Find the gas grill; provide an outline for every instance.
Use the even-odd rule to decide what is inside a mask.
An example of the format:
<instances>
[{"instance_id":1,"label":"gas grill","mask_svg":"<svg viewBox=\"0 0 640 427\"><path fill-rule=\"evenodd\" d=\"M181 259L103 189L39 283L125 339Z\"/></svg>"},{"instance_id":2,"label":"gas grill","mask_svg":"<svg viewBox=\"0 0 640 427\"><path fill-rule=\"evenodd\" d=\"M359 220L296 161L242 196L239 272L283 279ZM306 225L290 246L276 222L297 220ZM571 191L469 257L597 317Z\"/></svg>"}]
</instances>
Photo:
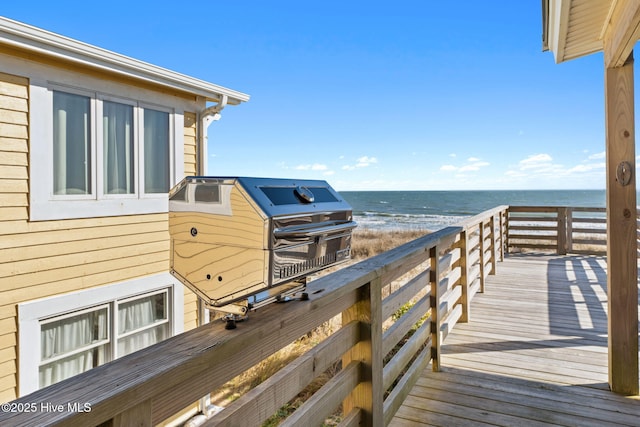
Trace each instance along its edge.
<instances>
[{"instance_id":1,"label":"gas grill","mask_svg":"<svg viewBox=\"0 0 640 427\"><path fill-rule=\"evenodd\" d=\"M297 292L304 288L308 275L349 259L352 231L356 227L349 204L324 181L237 177L205 177L195 176L186 178L173 188L169 195L169 227L171 242L170 268L172 274L199 296L210 309L235 314L245 314L247 310Z\"/></svg>"}]
</instances>

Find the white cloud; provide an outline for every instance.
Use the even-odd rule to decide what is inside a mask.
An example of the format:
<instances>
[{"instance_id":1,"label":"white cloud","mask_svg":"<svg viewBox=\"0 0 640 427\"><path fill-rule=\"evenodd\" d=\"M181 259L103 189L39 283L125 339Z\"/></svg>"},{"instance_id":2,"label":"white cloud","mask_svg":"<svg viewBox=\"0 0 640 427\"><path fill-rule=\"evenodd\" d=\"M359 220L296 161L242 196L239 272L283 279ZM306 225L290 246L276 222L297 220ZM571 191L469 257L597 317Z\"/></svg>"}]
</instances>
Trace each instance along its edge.
<instances>
[{"instance_id":1,"label":"white cloud","mask_svg":"<svg viewBox=\"0 0 640 427\"><path fill-rule=\"evenodd\" d=\"M565 165L555 162L552 156L546 153L542 153L531 155L519 161L517 165L513 165L505 172L505 176L513 180L512 184L518 181L527 183L528 186L541 188L549 186L556 187L561 186L575 188L579 188L585 186L590 186L595 187L599 185L599 180L603 178L605 166L605 163L600 161L592 161L595 159L601 159L602 153L599 153L588 156L586 152L584 158L580 163L571 165Z\"/></svg>"},{"instance_id":2,"label":"white cloud","mask_svg":"<svg viewBox=\"0 0 640 427\"><path fill-rule=\"evenodd\" d=\"M602 169L604 170L606 168L606 164L604 162L602 163L589 163L578 165L574 167L567 170L567 173L573 173L590 172L595 170Z\"/></svg>"},{"instance_id":3,"label":"white cloud","mask_svg":"<svg viewBox=\"0 0 640 427\"><path fill-rule=\"evenodd\" d=\"M473 171L478 171L481 167L485 167L490 165L490 163L482 161L478 159L473 163L463 166L459 169L460 172Z\"/></svg>"},{"instance_id":4,"label":"white cloud","mask_svg":"<svg viewBox=\"0 0 640 427\"><path fill-rule=\"evenodd\" d=\"M364 156L359 158L358 157L356 167L366 167L371 165L372 164L376 164L378 161L376 157L372 157Z\"/></svg>"},{"instance_id":5,"label":"white cloud","mask_svg":"<svg viewBox=\"0 0 640 427\"><path fill-rule=\"evenodd\" d=\"M450 164L441 165L440 169L441 171L450 172L464 172L477 171L481 169L479 168L485 167L490 165L490 163L475 157L471 157L467 159L467 164L461 166L457 166Z\"/></svg>"},{"instance_id":6,"label":"white cloud","mask_svg":"<svg viewBox=\"0 0 640 427\"><path fill-rule=\"evenodd\" d=\"M519 163L521 169L536 169L549 166L553 161L552 157L548 154L541 154L531 155L525 159L521 160Z\"/></svg>"},{"instance_id":7,"label":"white cloud","mask_svg":"<svg viewBox=\"0 0 640 427\"><path fill-rule=\"evenodd\" d=\"M375 157L365 156L363 156L357 159L356 160L356 164L352 165L346 165L342 166L342 170L344 170L349 171L354 170L357 168L364 168L378 163L378 159Z\"/></svg>"},{"instance_id":8,"label":"white cloud","mask_svg":"<svg viewBox=\"0 0 640 427\"><path fill-rule=\"evenodd\" d=\"M457 157L456 153L453 153L449 154L449 157L455 158Z\"/></svg>"},{"instance_id":9,"label":"white cloud","mask_svg":"<svg viewBox=\"0 0 640 427\"><path fill-rule=\"evenodd\" d=\"M592 160L601 159L605 159L606 157L606 153L605 151L601 151L603 152L593 154L588 156L588 159Z\"/></svg>"},{"instance_id":10,"label":"white cloud","mask_svg":"<svg viewBox=\"0 0 640 427\"><path fill-rule=\"evenodd\" d=\"M328 169L327 165L321 164L306 164L302 165L299 165L294 168L296 170L301 170L305 171L309 170L316 171L323 171Z\"/></svg>"}]
</instances>

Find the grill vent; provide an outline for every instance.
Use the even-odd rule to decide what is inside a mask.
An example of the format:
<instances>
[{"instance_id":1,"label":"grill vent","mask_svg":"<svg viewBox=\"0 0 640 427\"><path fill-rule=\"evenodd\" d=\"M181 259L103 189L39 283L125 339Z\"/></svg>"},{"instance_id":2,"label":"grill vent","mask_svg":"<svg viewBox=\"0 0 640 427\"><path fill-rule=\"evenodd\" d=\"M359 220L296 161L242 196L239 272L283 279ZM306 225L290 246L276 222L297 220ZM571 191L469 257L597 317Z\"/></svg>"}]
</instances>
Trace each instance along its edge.
<instances>
[{"instance_id":1,"label":"grill vent","mask_svg":"<svg viewBox=\"0 0 640 427\"><path fill-rule=\"evenodd\" d=\"M335 263L338 259L337 253L332 253L326 255L295 264L286 265L281 268L279 272L279 278L282 279L298 275L310 270L316 270L319 268Z\"/></svg>"}]
</instances>

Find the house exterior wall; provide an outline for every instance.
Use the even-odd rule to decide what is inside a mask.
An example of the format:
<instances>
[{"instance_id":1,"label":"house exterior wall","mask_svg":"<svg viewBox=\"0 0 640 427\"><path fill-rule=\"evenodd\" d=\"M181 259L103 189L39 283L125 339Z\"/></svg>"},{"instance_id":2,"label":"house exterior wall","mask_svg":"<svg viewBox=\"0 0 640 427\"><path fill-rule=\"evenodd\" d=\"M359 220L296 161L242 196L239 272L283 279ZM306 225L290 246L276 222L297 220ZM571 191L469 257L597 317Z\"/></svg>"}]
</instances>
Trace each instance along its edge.
<instances>
[{"instance_id":1,"label":"house exterior wall","mask_svg":"<svg viewBox=\"0 0 640 427\"><path fill-rule=\"evenodd\" d=\"M169 267L168 213L164 212L145 214L100 217L98 211L95 218L29 221L29 172L30 126L29 119L30 97L30 77L5 72L0 64L0 403L19 397L19 344L19 332L18 305L32 300L67 294L142 277L167 272ZM184 111L184 174L196 174L196 113ZM191 329L197 325L196 295L183 288L184 319L175 319L184 323L179 329ZM194 99L192 103L195 111L199 103ZM48 185L33 181L30 185ZM26 66L21 58L21 67Z\"/></svg>"}]
</instances>

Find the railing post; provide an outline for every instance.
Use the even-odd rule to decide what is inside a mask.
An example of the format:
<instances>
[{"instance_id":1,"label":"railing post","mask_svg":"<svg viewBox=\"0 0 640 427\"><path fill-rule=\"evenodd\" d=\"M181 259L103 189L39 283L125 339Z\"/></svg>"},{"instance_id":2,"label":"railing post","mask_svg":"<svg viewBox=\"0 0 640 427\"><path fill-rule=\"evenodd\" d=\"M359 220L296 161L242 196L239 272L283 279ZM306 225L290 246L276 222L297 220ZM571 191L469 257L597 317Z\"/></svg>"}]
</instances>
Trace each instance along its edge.
<instances>
[{"instance_id":1,"label":"railing post","mask_svg":"<svg viewBox=\"0 0 640 427\"><path fill-rule=\"evenodd\" d=\"M439 284L440 273L439 268L439 251L438 244L429 250L430 262L430 278L431 296L430 300L431 306L431 323L432 345L432 352L431 356L432 360L432 367L433 371L440 371L440 347L441 343L439 306L440 305Z\"/></svg>"},{"instance_id":2,"label":"railing post","mask_svg":"<svg viewBox=\"0 0 640 427\"><path fill-rule=\"evenodd\" d=\"M463 230L460 235L460 242L459 246L460 250L460 256L459 265L461 273L460 281L461 291L461 298L462 312L459 321L466 324L470 319L469 277L468 252L468 237L467 230Z\"/></svg>"},{"instance_id":3,"label":"railing post","mask_svg":"<svg viewBox=\"0 0 640 427\"><path fill-rule=\"evenodd\" d=\"M507 212L506 210L501 210L499 214L499 239L500 243L499 250L499 258L500 262L504 261L505 251L505 224Z\"/></svg>"},{"instance_id":4,"label":"railing post","mask_svg":"<svg viewBox=\"0 0 640 427\"><path fill-rule=\"evenodd\" d=\"M360 380L358 385L343 402L343 414L348 415L354 408L359 408L362 412L362 426L382 426L383 418L383 366L382 343L382 319L381 280L377 278L358 290L359 294L358 302L342 313L342 325L347 324L352 321L358 321L360 325L360 340L342 359L342 367L347 366L353 361L360 361Z\"/></svg>"},{"instance_id":5,"label":"railing post","mask_svg":"<svg viewBox=\"0 0 640 427\"><path fill-rule=\"evenodd\" d=\"M557 213L557 253L560 255L566 255L567 251L567 207L559 207Z\"/></svg>"},{"instance_id":6,"label":"railing post","mask_svg":"<svg viewBox=\"0 0 640 427\"><path fill-rule=\"evenodd\" d=\"M152 427L152 409L151 400L146 400L140 404L126 410L116 415L111 421L110 426L113 427L129 427L133 426L138 427Z\"/></svg>"},{"instance_id":7,"label":"railing post","mask_svg":"<svg viewBox=\"0 0 640 427\"><path fill-rule=\"evenodd\" d=\"M485 277L485 255L484 257L485 249L485 224L483 219L479 224L479 264L480 284L478 292L484 293Z\"/></svg>"},{"instance_id":8,"label":"railing post","mask_svg":"<svg viewBox=\"0 0 640 427\"><path fill-rule=\"evenodd\" d=\"M566 242L566 253L572 253L573 251L573 214L573 207L567 207L566 218L566 222L567 224L566 229L567 229L566 233L567 237Z\"/></svg>"},{"instance_id":9,"label":"railing post","mask_svg":"<svg viewBox=\"0 0 640 427\"><path fill-rule=\"evenodd\" d=\"M504 227L505 225L505 229L504 231L506 240L503 243L504 247L505 245L505 250L508 255L509 252L510 242L510 238L509 234L510 234L509 228L510 224L509 225L509 220L510 206L505 212L505 222Z\"/></svg>"},{"instance_id":10,"label":"railing post","mask_svg":"<svg viewBox=\"0 0 640 427\"><path fill-rule=\"evenodd\" d=\"M496 251L497 246L496 243L497 241L495 229L495 215L492 215L489 220L490 226L490 234L491 238L490 242L491 248L490 247L491 264L492 268L490 274L494 275L496 274L497 262L496 255L497 249Z\"/></svg>"}]
</instances>

